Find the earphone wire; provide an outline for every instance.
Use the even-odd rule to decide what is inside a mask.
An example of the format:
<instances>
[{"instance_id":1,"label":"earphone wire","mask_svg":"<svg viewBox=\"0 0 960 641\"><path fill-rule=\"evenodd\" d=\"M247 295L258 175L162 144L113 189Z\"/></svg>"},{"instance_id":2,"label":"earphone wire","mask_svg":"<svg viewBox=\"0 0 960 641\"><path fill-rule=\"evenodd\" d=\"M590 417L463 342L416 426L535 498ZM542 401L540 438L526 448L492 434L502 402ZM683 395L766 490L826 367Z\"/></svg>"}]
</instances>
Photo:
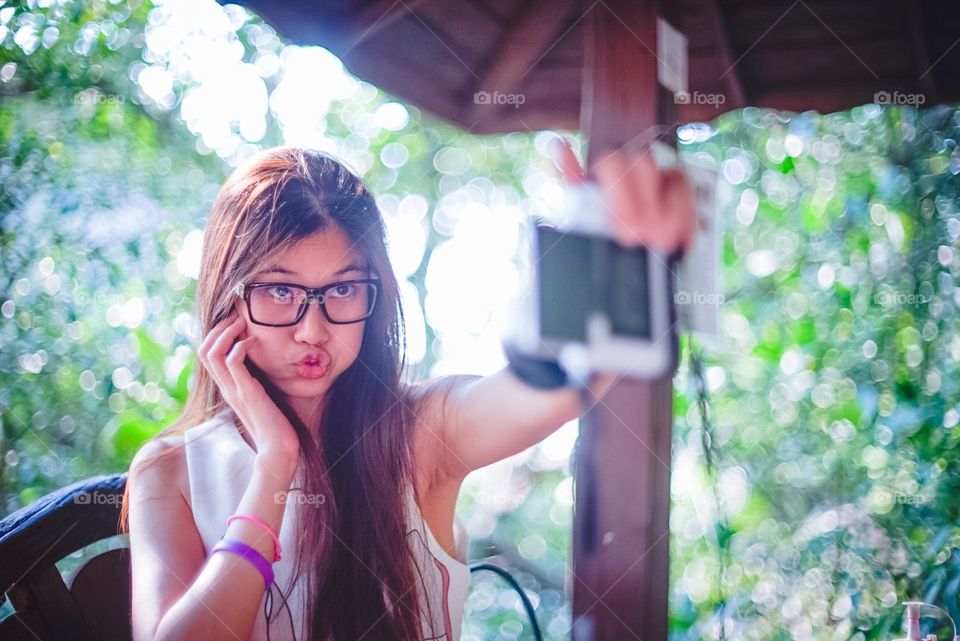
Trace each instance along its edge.
<instances>
[{"instance_id":1,"label":"earphone wire","mask_svg":"<svg viewBox=\"0 0 960 641\"><path fill-rule=\"evenodd\" d=\"M690 370L695 386L697 407L701 423L700 427L701 443L715 507L717 511L717 525L729 533L729 526L726 512L720 498L718 461L715 449L715 439L709 409L709 393L704 368L703 348L694 342L693 331L687 334L687 345ZM714 535L719 565L717 580L719 609L715 613L719 621L719 630L718 641L726 641L726 617L727 601L725 589L728 555L729 535L721 540L715 528Z\"/></svg>"},{"instance_id":2,"label":"earphone wire","mask_svg":"<svg viewBox=\"0 0 960 641\"><path fill-rule=\"evenodd\" d=\"M287 609L292 638L296 641L296 632L292 612L289 606L288 600L280 587L274 579L264 601L264 613L266 628L267 641L270 641L270 630L273 605L273 587L276 586L284 607Z\"/></svg>"}]
</instances>

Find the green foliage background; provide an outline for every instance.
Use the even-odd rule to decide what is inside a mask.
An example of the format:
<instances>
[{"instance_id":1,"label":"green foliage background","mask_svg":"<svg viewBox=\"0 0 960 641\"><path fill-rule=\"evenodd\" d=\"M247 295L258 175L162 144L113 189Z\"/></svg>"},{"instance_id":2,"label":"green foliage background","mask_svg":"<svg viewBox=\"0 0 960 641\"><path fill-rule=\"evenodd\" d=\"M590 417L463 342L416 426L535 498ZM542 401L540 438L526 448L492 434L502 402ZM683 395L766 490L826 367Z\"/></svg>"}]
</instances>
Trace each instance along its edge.
<instances>
[{"instance_id":1,"label":"green foliage background","mask_svg":"<svg viewBox=\"0 0 960 641\"><path fill-rule=\"evenodd\" d=\"M700 425L685 355L676 379L674 463L693 475L675 486L671 523L671 630L674 639L887 639L899 635L902 599L925 599L960 615L958 511L960 412L954 367L960 356L956 309L960 111L950 105L920 110L866 106L827 116L745 109L690 131L681 148L719 167L723 287L722 336L706 348L718 501L711 500L711 476L704 467ZM136 447L180 414L194 360L190 336L193 281L176 270L177 255L193 230L203 227L209 205L230 168L185 126L176 109L191 81L177 80L171 105L146 101L130 74L143 60L151 3L67 2L40 9L34 4L0 4L0 416L0 508L9 513L62 485L99 473L125 470ZM499 553L514 561L550 639L569 638L569 604L563 592L569 546L569 465L550 465L536 449L510 472L511 509L492 508L477 486L465 487L459 512L490 524L491 536L472 540L471 559ZM408 107L409 124L365 140L372 158L397 141L410 151L410 161L397 170L375 163L366 177L377 194L419 194L432 203L470 179L483 178L523 194L526 169L545 162L531 133L479 137L464 133ZM476 577L463 639L515 638L529 633L513 595L491 578ZM327 135L349 137L353 118L394 99L373 89L364 98L335 102L326 117ZM235 37L249 60L285 46L258 18L243 14L236 20ZM451 147L466 151L470 166L456 178L437 171L434 156ZM420 292L433 247L445 237L431 224L426 255L414 280ZM279 125L270 114L262 147L284 142ZM430 349L421 374L438 358Z\"/></svg>"}]
</instances>

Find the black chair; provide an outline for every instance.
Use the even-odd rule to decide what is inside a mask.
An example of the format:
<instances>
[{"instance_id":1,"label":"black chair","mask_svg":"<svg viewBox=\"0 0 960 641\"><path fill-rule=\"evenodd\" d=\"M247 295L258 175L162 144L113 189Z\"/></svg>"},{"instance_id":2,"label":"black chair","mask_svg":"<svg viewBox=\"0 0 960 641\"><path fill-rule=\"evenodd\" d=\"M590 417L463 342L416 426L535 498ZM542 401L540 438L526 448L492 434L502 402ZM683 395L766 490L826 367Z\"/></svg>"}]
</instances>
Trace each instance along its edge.
<instances>
[{"instance_id":1,"label":"black chair","mask_svg":"<svg viewBox=\"0 0 960 641\"><path fill-rule=\"evenodd\" d=\"M119 534L119 514L127 473L92 477L54 491L0 521L0 587L15 611L0 622L0 641L131 641L131 588L129 548L115 549L96 555L65 579L55 565L60 560L90 544Z\"/></svg>"}]
</instances>

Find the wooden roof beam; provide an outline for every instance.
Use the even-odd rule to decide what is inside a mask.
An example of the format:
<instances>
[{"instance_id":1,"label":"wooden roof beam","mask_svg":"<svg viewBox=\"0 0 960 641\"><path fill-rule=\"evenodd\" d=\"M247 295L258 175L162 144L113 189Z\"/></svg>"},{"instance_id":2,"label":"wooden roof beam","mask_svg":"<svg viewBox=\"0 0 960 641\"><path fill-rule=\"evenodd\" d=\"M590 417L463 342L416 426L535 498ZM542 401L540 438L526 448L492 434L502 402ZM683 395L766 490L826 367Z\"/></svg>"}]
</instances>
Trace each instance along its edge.
<instances>
[{"instance_id":1,"label":"wooden roof beam","mask_svg":"<svg viewBox=\"0 0 960 641\"><path fill-rule=\"evenodd\" d=\"M504 30L492 50L497 54L479 74L479 79L467 95L468 99L480 92L508 94L515 92L525 77L565 34L558 34L560 27L574 9L581 4L576 0L536 0L521 4L512 22L512 28ZM493 116L498 110L494 104L481 104L471 101L466 103L467 120L482 119L487 116Z\"/></svg>"},{"instance_id":2,"label":"wooden roof beam","mask_svg":"<svg viewBox=\"0 0 960 641\"><path fill-rule=\"evenodd\" d=\"M374 0L359 10L347 15L340 30L349 35L346 39L352 38L358 41L371 37L405 16L426 4L430 0Z\"/></svg>"},{"instance_id":3,"label":"wooden roof beam","mask_svg":"<svg viewBox=\"0 0 960 641\"><path fill-rule=\"evenodd\" d=\"M918 85L926 95L925 105L931 105L940 103L938 94L927 41L927 37L923 22L922 3L920 0L904 3L904 7L907 13L907 22L918 73Z\"/></svg>"},{"instance_id":4,"label":"wooden roof beam","mask_svg":"<svg viewBox=\"0 0 960 641\"><path fill-rule=\"evenodd\" d=\"M708 20L714 27L717 41L719 62L725 71L722 79L726 86L728 109L747 106L747 100L744 90L741 77L735 66L741 61L735 58L730 38L730 32L729 27L719 7L718 0L706 0L704 8L708 15Z\"/></svg>"},{"instance_id":5,"label":"wooden roof beam","mask_svg":"<svg viewBox=\"0 0 960 641\"><path fill-rule=\"evenodd\" d=\"M324 13L322 3L318 6L309 0L300 0L285 2L277 2L269 0L245 0L240 3L252 10L286 37L299 44L319 44L342 58L365 40L374 37L384 29L426 4L430 0L374 0L361 9L340 13Z\"/></svg>"}]
</instances>

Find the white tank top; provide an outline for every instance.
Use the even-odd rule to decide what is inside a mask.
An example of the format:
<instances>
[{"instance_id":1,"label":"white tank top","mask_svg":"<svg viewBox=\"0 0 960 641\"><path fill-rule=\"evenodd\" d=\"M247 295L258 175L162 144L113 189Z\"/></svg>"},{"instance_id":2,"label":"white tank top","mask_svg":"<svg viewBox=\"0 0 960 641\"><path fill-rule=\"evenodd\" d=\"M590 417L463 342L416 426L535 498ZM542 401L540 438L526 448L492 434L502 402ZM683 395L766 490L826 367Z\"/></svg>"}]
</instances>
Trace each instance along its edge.
<instances>
[{"instance_id":1,"label":"white tank top","mask_svg":"<svg viewBox=\"0 0 960 641\"><path fill-rule=\"evenodd\" d=\"M235 513L252 476L255 453L235 426L233 410L229 406L201 424L186 430L182 436L167 437L163 440L184 441L192 512L207 555L225 533L227 517ZM462 524L455 515L454 530L458 558L453 557L443 549L422 517L414 499L413 486L409 483L406 498L411 531L407 537L423 580L420 585L422 605L429 602L430 607L422 607L421 618L424 639L434 641L459 641L464 605L469 590L470 570L465 562L467 538ZM292 490L288 496L279 534L284 557L273 565L276 584L272 589L270 641L293 641L291 622L296 633L296 641L307 641L305 591L309 569L305 569L287 599L288 612L281 595L289 590L299 532L295 524L296 490ZM267 641L263 600L261 601L250 641ZM290 487L299 487L301 466Z\"/></svg>"}]
</instances>

